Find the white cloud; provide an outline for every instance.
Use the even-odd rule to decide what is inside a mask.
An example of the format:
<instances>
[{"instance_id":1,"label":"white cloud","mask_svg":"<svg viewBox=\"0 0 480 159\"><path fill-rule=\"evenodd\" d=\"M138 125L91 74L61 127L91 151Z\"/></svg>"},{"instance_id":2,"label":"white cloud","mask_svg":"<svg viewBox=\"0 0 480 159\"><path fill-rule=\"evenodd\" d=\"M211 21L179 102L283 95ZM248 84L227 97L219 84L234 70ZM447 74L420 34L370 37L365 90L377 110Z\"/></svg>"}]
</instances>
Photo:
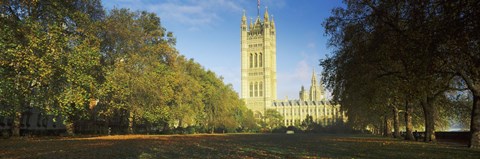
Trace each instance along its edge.
<instances>
[{"instance_id":1,"label":"white cloud","mask_svg":"<svg viewBox=\"0 0 480 159\"><path fill-rule=\"evenodd\" d=\"M105 1L105 4L110 4L118 8L129 8L134 11L139 10L144 10L156 13L164 22L166 21L169 23L178 23L184 25L188 28L195 28L199 29L212 26L219 21L223 21L222 14L229 13L236 13L240 14L242 10L240 3L244 1L218 0L175 0L155 1L151 2L142 0L118 0L116 1Z\"/></svg>"},{"instance_id":2,"label":"white cloud","mask_svg":"<svg viewBox=\"0 0 480 159\"><path fill-rule=\"evenodd\" d=\"M311 49L316 48L316 43L312 42L308 43L307 46L309 48L313 48Z\"/></svg>"},{"instance_id":3,"label":"white cloud","mask_svg":"<svg viewBox=\"0 0 480 159\"><path fill-rule=\"evenodd\" d=\"M167 21L177 23L179 23L188 27L194 27L198 29L215 25L216 22L223 21L221 14L233 12L241 13L241 8L239 4L235 1L221 0L203 0L201 1L191 0L189 1L182 1L180 4L180 1L169 1L165 3L153 4L146 4L148 11L155 12L161 17Z\"/></svg>"},{"instance_id":4,"label":"white cloud","mask_svg":"<svg viewBox=\"0 0 480 159\"><path fill-rule=\"evenodd\" d=\"M312 68L313 67L308 64L307 60L304 59L295 64L295 68L296 69L290 70L294 72L287 71L285 72L278 72L277 75L277 83L278 81L277 87L278 99L285 99L287 95L289 99L299 99L298 92L303 84L307 89L309 86L310 80L312 72Z\"/></svg>"},{"instance_id":5,"label":"white cloud","mask_svg":"<svg viewBox=\"0 0 480 159\"><path fill-rule=\"evenodd\" d=\"M312 72L314 68L317 78L317 80L321 80L319 75L322 71L319 65L319 55L316 51L310 52L301 51L296 54L302 58L296 64L292 64L293 69L288 70L284 70L284 72L277 72L277 78L278 86L277 84L278 95L278 99L285 99L285 96L288 96L288 99L298 99L299 95L298 94L302 85L307 89L309 89L311 82ZM330 92L326 91L324 95L328 98L332 97Z\"/></svg>"},{"instance_id":6,"label":"white cloud","mask_svg":"<svg viewBox=\"0 0 480 159\"><path fill-rule=\"evenodd\" d=\"M250 6L246 8L256 8L256 1L252 1L216 0L168 0L158 1L136 0L115 0L109 1L107 0L103 2L108 5L109 4L118 8L129 8L134 11L137 10L144 10L156 13L162 18L162 22L175 23L186 26L186 28L196 28L188 30L196 31L215 26L219 22L223 22L225 17L224 14L230 14L232 13L240 15L245 6ZM281 9L285 7L288 2L285 0L261 0L261 8L262 12L266 5L270 8Z\"/></svg>"},{"instance_id":7,"label":"white cloud","mask_svg":"<svg viewBox=\"0 0 480 159\"><path fill-rule=\"evenodd\" d=\"M311 77L311 71L310 71L312 66L309 66L306 60L300 60L302 61L298 62L296 67L294 75L295 75L296 80L300 79L302 81L308 81Z\"/></svg>"}]
</instances>

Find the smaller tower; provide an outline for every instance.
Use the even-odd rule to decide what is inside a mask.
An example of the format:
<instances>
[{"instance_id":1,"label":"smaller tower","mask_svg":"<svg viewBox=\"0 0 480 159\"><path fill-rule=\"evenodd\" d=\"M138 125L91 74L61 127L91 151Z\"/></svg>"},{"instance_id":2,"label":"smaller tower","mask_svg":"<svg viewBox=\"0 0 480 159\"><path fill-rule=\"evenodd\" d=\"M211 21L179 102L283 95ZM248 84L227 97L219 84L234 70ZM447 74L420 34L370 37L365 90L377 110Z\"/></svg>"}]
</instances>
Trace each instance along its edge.
<instances>
[{"instance_id":1,"label":"smaller tower","mask_svg":"<svg viewBox=\"0 0 480 159\"><path fill-rule=\"evenodd\" d=\"M308 97L307 91L305 90L303 84L302 86L299 94L300 98L301 101L305 101L309 100Z\"/></svg>"},{"instance_id":2,"label":"smaller tower","mask_svg":"<svg viewBox=\"0 0 480 159\"><path fill-rule=\"evenodd\" d=\"M313 70L311 82L310 92L310 96L309 96L311 101L319 101L323 99L323 92L320 87L320 85L317 81L315 73L315 70Z\"/></svg>"}]
</instances>

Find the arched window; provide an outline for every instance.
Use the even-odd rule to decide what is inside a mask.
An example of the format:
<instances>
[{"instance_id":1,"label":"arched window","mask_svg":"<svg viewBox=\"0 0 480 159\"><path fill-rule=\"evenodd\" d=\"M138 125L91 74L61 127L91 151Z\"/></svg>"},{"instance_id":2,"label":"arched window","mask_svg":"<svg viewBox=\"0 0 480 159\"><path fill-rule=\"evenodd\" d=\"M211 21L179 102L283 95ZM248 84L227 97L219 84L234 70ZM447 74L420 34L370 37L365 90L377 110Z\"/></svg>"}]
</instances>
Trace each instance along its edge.
<instances>
[{"instance_id":1,"label":"arched window","mask_svg":"<svg viewBox=\"0 0 480 159\"><path fill-rule=\"evenodd\" d=\"M255 82L254 89L255 98L256 97L258 97L258 82Z\"/></svg>"},{"instance_id":2,"label":"arched window","mask_svg":"<svg viewBox=\"0 0 480 159\"><path fill-rule=\"evenodd\" d=\"M258 67L258 55L259 54L255 53L255 63L254 67Z\"/></svg>"},{"instance_id":3,"label":"arched window","mask_svg":"<svg viewBox=\"0 0 480 159\"><path fill-rule=\"evenodd\" d=\"M250 68L254 67L253 66L253 54L250 54L250 60L249 58Z\"/></svg>"},{"instance_id":4,"label":"arched window","mask_svg":"<svg viewBox=\"0 0 480 159\"><path fill-rule=\"evenodd\" d=\"M259 67L263 67L263 56L261 52L259 55Z\"/></svg>"},{"instance_id":5,"label":"arched window","mask_svg":"<svg viewBox=\"0 0 480 159\"><path fill-rule=\"evenodd\" d=\"M262 97L263 95L263 84L261 81L259 84L259 96Z\"/></svg>"},{"instance_id":6,"label":"arched window","mask_svg":"<svg viewBox=\"0 0 480 159\"><path fill-rule=\"evenodd\" d=\"M250 97L253 97L253 84L254 83L250 82L250 86L249 89L250 87L249 91L250 93Z\"/></svg>"}]
</instances>

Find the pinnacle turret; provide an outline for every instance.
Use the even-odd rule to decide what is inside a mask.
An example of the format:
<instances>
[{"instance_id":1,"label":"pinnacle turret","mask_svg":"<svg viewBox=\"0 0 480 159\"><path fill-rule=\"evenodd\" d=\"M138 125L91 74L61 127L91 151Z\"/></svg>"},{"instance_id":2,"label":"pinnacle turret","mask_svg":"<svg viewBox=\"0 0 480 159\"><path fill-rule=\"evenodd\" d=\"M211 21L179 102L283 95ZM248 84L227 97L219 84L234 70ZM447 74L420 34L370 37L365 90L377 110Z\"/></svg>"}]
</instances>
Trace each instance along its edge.
<instances>
[{"instance_id":1,"label":"pinnacle turret","mask_svg":"<svg viewBox=\"0 0 480 159\"><path fill-rule=\"evenodd\" d=\"M244 9L243 11L242 22L242 24L246 24L246 19L247 21L246 17L246 14Z\"/></svg>"},{"instance_id":2,"label":"pinnacle turret","mask_svg":"<svg viewBox=\"0 0 480 159\"><path fill-rule=\"evenodd\" d=\"M265 8L264 21L267 22L269 21L268 8L268 7Z\"/></svg>"},{"instance_id":3,"label":"pinnacle turret","mask_svg":"<svg viewBox=\"0 0 480 159\"><path fill-rule=\"evenodd\" d=\"M272 26L273 28L275 25L274 19L274 15L272 13L271 18L272 16L271 20Z\"/></svg>"}]
</instances>

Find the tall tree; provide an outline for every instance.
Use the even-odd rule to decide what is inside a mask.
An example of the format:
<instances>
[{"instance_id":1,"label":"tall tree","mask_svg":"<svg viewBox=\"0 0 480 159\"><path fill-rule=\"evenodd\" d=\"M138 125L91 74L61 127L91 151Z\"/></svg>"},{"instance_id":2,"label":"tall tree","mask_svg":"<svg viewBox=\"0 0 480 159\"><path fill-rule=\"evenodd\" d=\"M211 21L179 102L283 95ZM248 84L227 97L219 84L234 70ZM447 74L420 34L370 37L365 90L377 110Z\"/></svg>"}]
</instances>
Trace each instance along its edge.
<instances>
[{"instance_id":1,"label":"tall tree","mask_svg":"<svg viewBox=\"0 0 480 159\"><path fill-rule=\"evenodd\" d=\"M12 105L14 122L12 131L14 136L18 135L21 112L34 107L50 107L52 103L40 101L46 99L53 99L58 107L49 109L56 112L63 112L78 103L78 109L83 109L86 99L82 97L91 93L88 87L95 83L88 83L88 78L91 78L90 68L95 65L95 59L98 55L97 37L95 37L95 22L102 19L103 11L99 1L29 1L14 0L1 3L2 32L15 38L8 37L2 51L5 55L5 61L1 65L7 70L3 73L13 73L5 77L12 77L13 82L6 82L14 85L10 98L8 105ZM55 113L69 119L66 113ZM38 103L49 103L42 106ZM42 91L55 92L50 94ZM51 85L55 81L56 86ZM58 77L60 71L62 76Z\"/></svg>"},{"instance_id":2,"label":"tall tree","mask_svg":"<svg viewBox=\"0 0 480 159\"><path fill-rule=\"evenodd\" d=\"M473 93L476 88L475 83L478 72L476 64L478 60L478 35L472 28L478 28L478 20L473 18L477 14L478 2L468 1L457 2L429 1L414 2L408 1L394 2L377 0L379 1L345 1L347 8L334 9L333 14L324 24L327 34L331 35L330 45L338 49L334 56L323 61L322 65L326 68L325 79L329 87L333 89L334 97L344 105L351 105L355 93L371 93L381 87L391 87L391 90L397 90L394 96L387 97L375 96L379 98L402 99L405 106L405 116L407 135L407 139L412 139L412 114L416 113L417 107L422 108L427 135L426 141L434 141L435 122L437 121L439 105L434 101L440 96L444 96L454 75L458 75L471 82L465 82ZM478 136L475 127L476 123L471 125L472 136L471 147L475 147ZM399 82L389 85L377 85L382 82L370 82L374 80L384 80L385 78ZM472 122L477 122L474 108L472 112ZM367 88L371 87L365 92L360 92L357 90ZM369 86L365 85L361 81L369 81Z\"/></svg>"},{"instance_id":3,"label":"tall tree","mask_svg":"<svg viewBox=\"0 0 480 159\"><path fill-rule=\"evenodd\" d=\"M172 117L172 108L167 108L167 104L174 98L174 83L177 75L172 69L174 66L174 60L177 55L172 43L168 39L166 31L160 24L160 20L155 14L146 12L132 12L126 9L115 9L110 12L105 21L105 26L115 28L104 33L105 38L102 44L104 68L106 72L105 77L106 81L103 86L103 97L112 107L104 111L111 116L113 112L123 111L127 111L128 129L128 133L133 133L135 121L141 121L141 116L147 115L147 121L151 122L168 121L168 117ZM125 24L129 26L120 26ZM151 112L157 112L153 115Z\"/></svg>"}]
</instances>

